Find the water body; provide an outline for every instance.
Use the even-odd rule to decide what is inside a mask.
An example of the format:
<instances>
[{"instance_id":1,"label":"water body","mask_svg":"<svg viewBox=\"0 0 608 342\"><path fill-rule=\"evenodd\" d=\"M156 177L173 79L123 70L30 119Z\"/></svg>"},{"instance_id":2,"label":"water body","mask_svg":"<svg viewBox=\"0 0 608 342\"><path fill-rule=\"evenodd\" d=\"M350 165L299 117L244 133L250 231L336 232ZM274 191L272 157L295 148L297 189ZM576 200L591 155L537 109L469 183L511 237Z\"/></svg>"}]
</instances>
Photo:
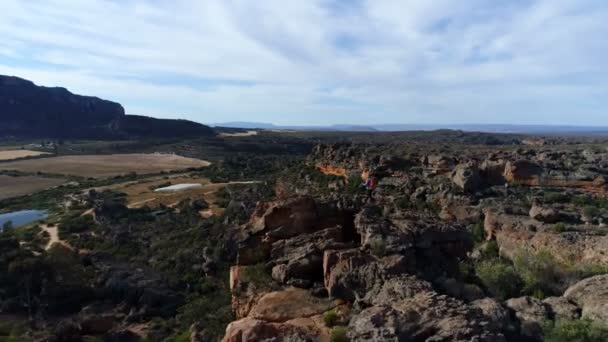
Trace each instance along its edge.
<instances>
[{"instance_id":1,"label":"water body","mask_svg":"<svg viewBox=\"0 0 608 342\"><path fill-rule=\"evenodd\" d=\"M6 222L12 222L13 227L17 227L31 223L45 218L49 215L46 210L21 210L23 211L18 211L4 214L0 214L0 231L2 231L2 228Z\"/></svg>"},{"instance_id":2,"label":"water body","mask_svg":"<svg viewBox=\"0 0 608 342\"><path fill-rule=\"evenodd\" d=\"M181 184L177 184L161 188L154 190L156 192L175 192L188 190L202 187L202 184L198 183L185 183Z\"/></svg>"}]
</instances>

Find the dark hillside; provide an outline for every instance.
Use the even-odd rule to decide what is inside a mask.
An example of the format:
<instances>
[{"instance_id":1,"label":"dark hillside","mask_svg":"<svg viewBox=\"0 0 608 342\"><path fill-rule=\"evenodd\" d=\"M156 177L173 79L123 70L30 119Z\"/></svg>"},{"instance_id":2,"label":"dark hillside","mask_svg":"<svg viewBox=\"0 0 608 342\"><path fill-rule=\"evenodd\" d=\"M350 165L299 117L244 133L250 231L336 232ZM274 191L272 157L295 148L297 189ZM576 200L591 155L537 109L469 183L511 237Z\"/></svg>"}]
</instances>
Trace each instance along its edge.
<instances>
[{"instance_id":1,"label":"dark hillside","mask_svg":"<svg viewBox=\"0 0 608 342\"><path fill-rule=\"evenodd\" d=\"M125 111L121 104L95 97L76 95L64 88L36 86L33 82L13 76L6 76L0 75L0 136L9 136L21 138L90 139L110 140L128 138L156 138L179 137L213 136L213 130L207 126L189 121L181 120L157 119L143 116L125 115Z\"/></svg>"}]
</instances>

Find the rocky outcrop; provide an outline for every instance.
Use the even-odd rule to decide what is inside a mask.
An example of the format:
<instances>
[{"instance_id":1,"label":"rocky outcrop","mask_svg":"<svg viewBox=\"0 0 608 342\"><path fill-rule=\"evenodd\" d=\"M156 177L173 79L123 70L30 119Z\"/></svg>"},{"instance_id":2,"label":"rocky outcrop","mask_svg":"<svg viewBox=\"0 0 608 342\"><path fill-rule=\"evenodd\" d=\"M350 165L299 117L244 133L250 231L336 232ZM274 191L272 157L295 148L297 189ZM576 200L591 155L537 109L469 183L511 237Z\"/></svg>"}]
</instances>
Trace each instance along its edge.
<instances>
[{"instance_id":1,"label":"rocky outcrop","mask_svg":"<svg viewBox=\"0 0 608 342\"><path fill-rule=\"evenodd\" d=\"M506 306L514 312L517 319L519 320L521 328L521 334L528 337L539 338L542 334L542 325L549 317L549 312L546 306L538 299L531 297L523 297L519 298L514 298L505 302Z\"/></svg>"},{"instance_id":2,"label":"rocky outcrop","mask_svg":"<svg viewBox=\"0 0 608 342\"><path fill-rule=\"evenodd\" d=\"M554 208L541 206L538 202L534 202L530 210L529 214L532 219L542 222L547 223L557 223L560 219L560 213L556 210Z\"/></svg>"},{"instance_id":3,"label":"rocky outcrop","mask_svg":"<svg viewBox=\"0 0 608 342\"><path fill-rule=\"evenodd\" d=\"M565 297L550 297L543 300L543 304L549 309L550 315L553 319L558 320L572 320L579 319L581 314L579 307Z\"/></svg>"},{"instance_id":4,"label":"rocky outcrop","mask_svg":"<svg viewBox=\"0 0 608 342\"><path fill-rule=\"evenodd\" d=\"M488 318L479 310L474 309L457 300L431 292L422 292L405 299L397 297L389 304L370 306L351 319L348 329L348 336L354 341L489 341L505 341L504 336L492 329Z\"/></svg>"},{"instance_id":5,"label":"rocky outcrop","mask_svg":"<svg viewBox=\"0 0 608 342\"><path fill-rule=\"evenodd\" d=\"M497 341L503 340L500 328L477 307L436 292L432 284L413 274L433 276L454 273L459 259L463 258L471 250L472 242L464 227L425 220L406 219L398 214L380 216L377 207L367 206L354 217L332 207L302 196L260 205L248 224L239 228L239 265L232 267L230 283L233 294L233 307L239 320L228 326L224 341L252 341L272 337L281 340L325 341L330 331L322 322L324 313L345 306L342 322L348 325L348 334L352 341L395 339L431 339ZM248 269L253 267L252 250L265 251L255 262L271 271L273 285L262 287L247 278ZM481 297L481 290L468 291L464 285L459 287L459 296L476 299ZM348 310L351 306L363 311Z\"/></svg>"},{"instance_id":6,"label":"rocky outcrop","mask_svg":"<svg viewBox=\"0 0 608 342\"><path fill-rule=\"evenodd\" d=\"M450 176L454 184L460 188L466 193L473 193L479 190L483 182L478 168L476 164L472 163L467 163L465 164L460 164L455 167Z\"/></svg>"},{"instance_id":7,"label":"rocky outcrop","mask_svg":"<svg viewBox=\"0 0 608 342\"><path fill-rule=\"evenodd\" d=\"M564 297L578 305L582 310L582 316L600 322L608 322L608 275L600 275L586 279L585 279L568 288L564 294Z\"/></svg>"},{"instance_id":8,"label":"rocky outcrop","mask_svg":"<svg viewBox=\"0 0 608 342\"><path fill-rule=\"evenodd\" d=\"M556 233L552 231L551 227L528 217L498 213L493 210L486 210L484 228L489 239L495 238L500 249L501 255L513 259L519 253L525 251L535 253L541 251L549 251L556 260L565 264L571 264L608 265L608 256L605 252L608 247L608 237L584 232L574 232Z\"/></svg>"},{"instance_id":9,"label":"rocky outcrop","mask_svg":"<svg viewBox=\"0 0 608 342\"><path fill-rule=\"evenodd\" d=\"M518 161L507 162L505 166L504 175L505 180L510 183L525 185L536 186L540 185L540 179L543 169L538 165L532 162L525 160L516 160Z\"/></svg>"},{"instance_id":10,"label":"rocky outcrop","mask_svg":"<svg viewBox=\"0 0 608 342\"><path fill-rule=\"evenodd\" d=\"M329 329L324 326L322 314L336 307L331 300L317 298L311 295L309 291L292 287L283 290L268 293L260 297L246 317L232 323L227 327L226 334L223 341L259 341L265 338L274 338L307 341L311 339L316 340L323 340L329 337Z\"/></svg>"}]
</instances>

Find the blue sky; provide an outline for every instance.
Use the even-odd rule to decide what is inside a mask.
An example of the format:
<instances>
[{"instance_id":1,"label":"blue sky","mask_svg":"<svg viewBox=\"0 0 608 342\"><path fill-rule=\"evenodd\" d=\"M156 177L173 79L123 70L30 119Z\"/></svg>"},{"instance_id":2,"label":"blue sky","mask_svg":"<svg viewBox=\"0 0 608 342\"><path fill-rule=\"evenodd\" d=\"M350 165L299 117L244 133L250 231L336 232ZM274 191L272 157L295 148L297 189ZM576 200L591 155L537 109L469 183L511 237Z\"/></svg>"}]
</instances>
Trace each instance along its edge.
<instances>
[{"instance_id":1,"label":"blue sky","mask_svg":"<svg viewBox=\"0 0 608 342\"><path fill-rule=\"evenodd\" d=\"M128 113L195 120L201 122L252 121L282 124L383 123L482 123L608 125L608 1L602 0L432 0L316 0L296 1L274 0L85 0L1 0L0 9L0 74L16 75L46 86L64 86L76 93L97 96L121 102Z\"/></svg>"}]
</instances>

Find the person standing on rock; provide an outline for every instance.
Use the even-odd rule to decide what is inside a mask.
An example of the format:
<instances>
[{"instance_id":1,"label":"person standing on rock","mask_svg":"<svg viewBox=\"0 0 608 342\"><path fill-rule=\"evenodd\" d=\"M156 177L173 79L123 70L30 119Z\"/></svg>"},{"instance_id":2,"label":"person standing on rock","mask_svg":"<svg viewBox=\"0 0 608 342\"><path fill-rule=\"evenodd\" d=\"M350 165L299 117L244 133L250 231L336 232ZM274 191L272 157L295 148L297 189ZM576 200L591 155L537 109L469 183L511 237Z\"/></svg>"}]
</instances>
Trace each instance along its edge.
<instances>
[{"instance_id":1,"label":"person standing on rock","mask_svg":"<svg viewBox=\"0 0 608 342\"><path fill-rule=\"evenodd\" d=\"M377 183L377 178L375 174L371 173L370 174L366 180L362 185L363 186L364 186L367 192L367 199L369 200L373 200L373 193L376 187Z\"/></svg>"}]
</instances>

